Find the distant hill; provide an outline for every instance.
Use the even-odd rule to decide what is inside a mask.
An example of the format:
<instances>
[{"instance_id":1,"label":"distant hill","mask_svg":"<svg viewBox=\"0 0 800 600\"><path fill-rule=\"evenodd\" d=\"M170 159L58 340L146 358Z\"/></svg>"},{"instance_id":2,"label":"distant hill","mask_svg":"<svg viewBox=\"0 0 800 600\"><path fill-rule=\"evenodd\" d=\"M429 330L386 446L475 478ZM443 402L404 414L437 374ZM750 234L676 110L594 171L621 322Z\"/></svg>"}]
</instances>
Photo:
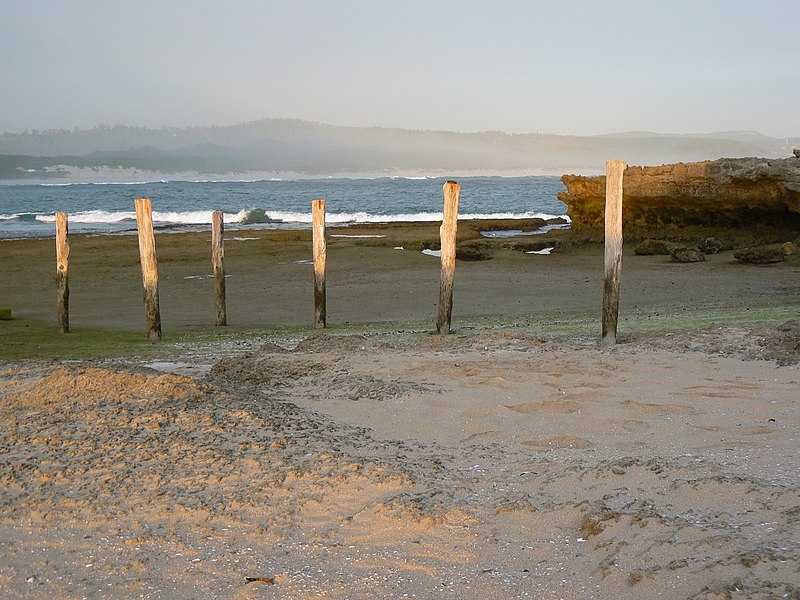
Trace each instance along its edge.
<instances>
[{"instance_id":1,"label":"distant hill","mask_svg":"<svg viewBox=\"0 0 800 600\"><path fill-rule=\"evenodd\" d=\"M298 120L267 119L229 126L149 129L119 125L85 130L55 130L0 134L0 179L41 178L45 176L63 176L72 168L118 167L168 173L191 171L207 174L230 175L251 172L274 172L289 171L313 175L362 172L380 173L405 172L502 172L506 171L587 172L602 170L608 158L623 158L630 164L647 165L752 156L771 158L790 156L794 147L800 146L800 138L776 139L753 132L728 132L684 135L632 132L593 136L566 136L550 134L511 134L495 131L466 133L379 128L342 127ZM56 166L67 168L56 174Z\"/></svg>"}]
</instances>

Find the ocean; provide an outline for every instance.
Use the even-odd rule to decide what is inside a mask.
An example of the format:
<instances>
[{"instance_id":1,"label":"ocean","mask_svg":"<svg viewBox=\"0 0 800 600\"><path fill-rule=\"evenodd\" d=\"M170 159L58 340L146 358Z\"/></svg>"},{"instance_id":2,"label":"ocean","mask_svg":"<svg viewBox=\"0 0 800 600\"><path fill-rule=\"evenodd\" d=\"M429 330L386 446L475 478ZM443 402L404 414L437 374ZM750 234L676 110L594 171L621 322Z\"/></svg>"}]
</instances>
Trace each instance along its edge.
<instances>
[{"instance_id":1,"label":"ocean","mask_svg":"<svg viewBox=\"0 0 800 600\"><path fill-rule=\"evenodd\" d=\"M0 185L0 239L54 236L56 212L68 212L70 234L133 234L137 231L133 199L146 196L152 201L154 226L161 231L182 231L208 228L213 210L223 210L226 229L309 228L311 223L311 200L326 199L326 220L328 224L351 224L402 221L433 221L442 219L444 177L384 177L371 179L347 179L343 178L237 181L169 181L141 182ZM558 177L529 176L525 177L466 177L458 180L461 186L459 219L551 218L566 215L566 206L556 198L557 192L565 189Z\"/></svg>"}]
</instances>

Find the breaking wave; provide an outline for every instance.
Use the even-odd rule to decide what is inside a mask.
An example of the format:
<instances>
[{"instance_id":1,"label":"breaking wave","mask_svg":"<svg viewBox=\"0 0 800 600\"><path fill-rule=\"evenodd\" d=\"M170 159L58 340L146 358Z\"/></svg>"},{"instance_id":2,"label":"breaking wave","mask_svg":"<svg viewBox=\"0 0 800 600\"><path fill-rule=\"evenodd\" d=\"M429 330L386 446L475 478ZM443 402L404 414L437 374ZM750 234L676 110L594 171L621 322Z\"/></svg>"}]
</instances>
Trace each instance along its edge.
<instances>
[{"instance_id":1,"label":"breaking wave","mask_svg":"<svg viewBox=\"0 0 800 600\"><path fill-rule=\"evenodd\" d=\"M234 213L224 213L224 222L228 224L252 225L259 224L309 224L313 221L311 212L274 211L257 208L252 208ZM366 212L340 213L331 212L326 214L326 222L330 224L361 224L403 222L429 222L442 220L443 216L442 212L425 212L387 215ZM210 224L212 220L212 211L208 210L172 212L153 211L153 223L176 225L195 225ZM98 210L69 213L69 221L73 223L85 223L110 224L136 221L136 211L125 211L113 212ZM460 220L517 219L529 219L533 218L550 219L560 216L537 212L506 213L470 213L458 215ZM24 213L12 215L0 215L0 220L35 221L48 223L55 222L55 214L37 214Z\"/></svg>"}]
</instances>

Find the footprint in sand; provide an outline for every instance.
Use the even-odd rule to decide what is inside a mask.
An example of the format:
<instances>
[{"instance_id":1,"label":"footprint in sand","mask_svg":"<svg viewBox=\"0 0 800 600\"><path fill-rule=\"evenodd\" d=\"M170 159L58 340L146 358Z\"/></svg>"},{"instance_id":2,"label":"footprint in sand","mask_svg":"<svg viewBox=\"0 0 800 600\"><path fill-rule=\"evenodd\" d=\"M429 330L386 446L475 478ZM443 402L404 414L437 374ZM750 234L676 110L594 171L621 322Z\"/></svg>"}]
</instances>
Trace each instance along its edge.
<instances>
[{"instance_id":1,"label":"footprint in sand","mask_svg":"<svg viewBox=\"0 0 800 600\"><path fill-rule=\"evenodd\" d=\"M635 419L625 419L620 422L623 429L628 432L636 433L648 430L652 428L652 425L649 423L641 420Z\"/></svg>"},{"instance_id":2,"label":"footprint in sand","mask_svg":"<svg viewBox=\"0 0 800 600\"><path fill-rule=\"evenodd\" d=\"M487 431L476 433L460 440L461 443L481 442L490 441L495 441L508 438L510 434L499 430L491 430Z\"/></svg>"}]
</instances>

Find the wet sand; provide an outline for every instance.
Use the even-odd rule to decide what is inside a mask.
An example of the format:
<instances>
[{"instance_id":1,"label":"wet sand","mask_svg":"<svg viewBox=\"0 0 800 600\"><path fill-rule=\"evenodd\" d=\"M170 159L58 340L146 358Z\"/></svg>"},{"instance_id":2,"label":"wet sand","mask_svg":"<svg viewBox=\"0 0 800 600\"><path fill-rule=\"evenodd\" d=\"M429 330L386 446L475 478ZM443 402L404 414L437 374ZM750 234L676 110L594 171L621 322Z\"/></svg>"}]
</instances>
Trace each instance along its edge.
<instances>
[{"instance_id":1,"label":"wet sand","mask_svg":"<svg viewBox=\"0 0 800 600\"><path fill-rule=\"evenodd\" d=\"M602 245L568 246L547 255L526 254L523 249L554 245L564 234L559 232L503 240L479 238L480 224L472 223L459 226L460 243L484 245L492 260L458 262L454 293L453 324L457 328L460 319L489 318L546 322L560 319L599 318L603 270ZM328 324L419 321L435 320L439 283L439 259L418 252L420 242L436 242L439 224L396 224L354 228L329 228L328 261ZM666 256L638 256L626 245L622 276L621 315L679 314L686 310L796 306L800 299L800 260L796 255L782 264L758 266L736 264L731 251L707 256L703 263L675 264ZM313 325L313 276L310 231L243 231L226 231L225 252L228 321L231 325L279 327ZM70 241L70 316L72 325L135 331L145 329L137 240L135 235L112 236L73 236ZM165 334L188 327L214 324L214 306L209 233L158 233L156 237L162 322ZM55 323L55 253L53 239L0 241L0 308L12 308L15 318Z\"/></svg>"},{"instance_id":2,"label":"wet sand","mask_svg":"<svg viewBox=\"0 0 800 600\"><path fill-rule=\"evenodd\" d=\"M621 322L621 344L602 349L584 327L573 336L569 325L598 318L603 249L586 245L543 256L497 247L492 260L457 264L453 336L431 335L438 287L438 259L393 247L436 236L435 226L415 226L389 233L375 227L362 232L387 238L330 238L329 321L350 324L347 334L299 328L277 331L272 343L251 344L245 327L240 348L205 346L195 351L168 345L160 361L128 354L115 359L3 363L0 371L0 596L11 598L657 598L797 598L800 548L797 444L800 281L796 259L764 267L735 264L729 252L689 265L671 263L667 257L624 257L622 311L638 318ZM308 233L229 232L229 236L260 238L226 242L230 318L243 325L310 325L313 315L311 266ZM73 324L144 331L135 237L73 239ZM165 332L212 323L213 301L210 273L210 243L206 234L172 234L158 236ZM3 304L12 305L19 324L54 321L53 240L0 242ZM727 312L743 322L685 327L682 320ZM562 322L558 336L542 335L536 323ZM649 331L650 318L667 319Z\"/></svg>"}]
</instances>

